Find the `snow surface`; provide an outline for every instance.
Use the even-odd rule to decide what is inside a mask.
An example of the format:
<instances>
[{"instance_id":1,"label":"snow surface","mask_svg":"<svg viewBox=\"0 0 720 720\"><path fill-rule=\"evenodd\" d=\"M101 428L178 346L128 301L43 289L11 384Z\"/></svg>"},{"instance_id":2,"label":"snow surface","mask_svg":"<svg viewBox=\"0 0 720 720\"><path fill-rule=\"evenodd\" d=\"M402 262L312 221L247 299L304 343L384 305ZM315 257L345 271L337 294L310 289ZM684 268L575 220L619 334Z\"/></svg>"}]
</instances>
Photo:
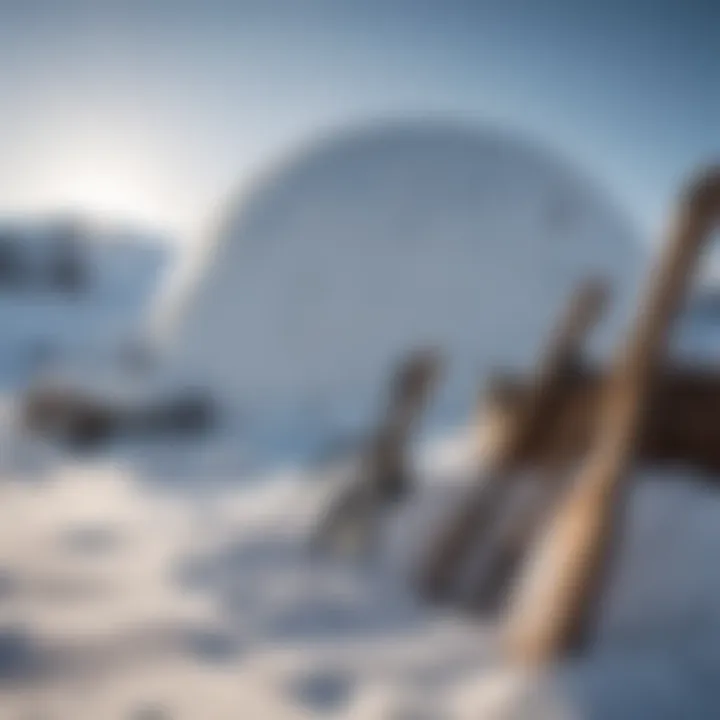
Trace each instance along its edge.
<instances>
[{"instance_id":1,"label":"snow surface","mask_svg":"<svg viewBox=\"0 0 720 720\"><path fill-rule=\"evenodd\" d=\"M495 646L495 628L489 623L419 604L408 581L420 551L447 506L465 486L473 468L465 435L427 446L417 460L422 489L410 503L385 522L382 551L373 558L355 562L310 554L306 546L309 532L337 477L294 470L198 496L150 489L144 478L98 460L59 466L41 478L6 477L0 488L0 498L6 519L0 529L0 717L86 720L155 717L195 720L320 717L374 719L552 718L621 720L715 718L720 712L720 690L716 681L720 660L720 576L716 560L720 534L720 498L679 472L642 479L633 495L624 555L610 594L599 642L589 657L538 675L523 674L501 664Z\"/></svg>"}]
</instances>

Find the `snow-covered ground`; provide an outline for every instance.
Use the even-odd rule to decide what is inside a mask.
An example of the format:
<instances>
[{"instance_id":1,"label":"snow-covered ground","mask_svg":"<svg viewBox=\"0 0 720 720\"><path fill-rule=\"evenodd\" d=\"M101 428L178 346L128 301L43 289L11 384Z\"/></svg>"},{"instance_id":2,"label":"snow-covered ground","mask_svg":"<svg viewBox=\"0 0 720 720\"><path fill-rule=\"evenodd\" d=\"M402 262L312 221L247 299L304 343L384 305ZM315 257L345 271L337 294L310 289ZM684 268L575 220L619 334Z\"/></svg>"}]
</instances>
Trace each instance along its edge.
<instances>
[{"instance_id":1,"label":"snow-covered ground","mask_svg":"<svg viewBox=\"0 0 720 720\"><path fill-rule=\"evenodd\" d=\"M581 718L585 719L714 718L720 713L720 611L717 604L720 582L716 558L720 540L720 497L678 473L641 479L633 496L623 557L612 587L599 643L589 657L539 676L524 675L503 665L496 652L493 624L419 603L410 583L414 562L448 503L456 499L474 469L465 436L429 445L416 460L422 484L414 498L385 522L380 553L358 561L313 555L307 548L308 535L336 478L287 470L254 482L189 495L160 489L129 471L96 459L67 464L42 477L6 477L0 486L0 503L5 517L0 532L0 718L183 718L203 720L251 718Z\"/></svg>"}]
</instances>

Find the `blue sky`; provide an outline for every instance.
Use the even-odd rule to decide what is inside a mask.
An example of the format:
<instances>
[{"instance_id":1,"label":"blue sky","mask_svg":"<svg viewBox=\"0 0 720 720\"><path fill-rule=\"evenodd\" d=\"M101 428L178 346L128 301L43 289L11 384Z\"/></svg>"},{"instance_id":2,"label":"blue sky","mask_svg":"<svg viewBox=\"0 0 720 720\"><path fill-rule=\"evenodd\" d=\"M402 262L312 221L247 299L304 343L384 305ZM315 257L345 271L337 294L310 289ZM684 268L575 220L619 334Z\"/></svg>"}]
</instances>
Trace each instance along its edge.
<instances>
[{"instance_id":1,"label":"blue sky","mask_svg":"<svg viewBox=\"0 0 720 720\"><path fill-rule=\"evenodd\" d=\"M203 1L0 0L0 110L3 120L0 141L0 211L11 212L74 206L120 214L170 231L183 241L201 237L221 200L289 149L338 125L385 117L443 115L503 124L555 148L598 179L629 210L644 231L659 224L679 181L698 163L720 158L720 6L711 0L604 1L572 0L434 0L323 0Z\"/></svg>"}]
</instances>

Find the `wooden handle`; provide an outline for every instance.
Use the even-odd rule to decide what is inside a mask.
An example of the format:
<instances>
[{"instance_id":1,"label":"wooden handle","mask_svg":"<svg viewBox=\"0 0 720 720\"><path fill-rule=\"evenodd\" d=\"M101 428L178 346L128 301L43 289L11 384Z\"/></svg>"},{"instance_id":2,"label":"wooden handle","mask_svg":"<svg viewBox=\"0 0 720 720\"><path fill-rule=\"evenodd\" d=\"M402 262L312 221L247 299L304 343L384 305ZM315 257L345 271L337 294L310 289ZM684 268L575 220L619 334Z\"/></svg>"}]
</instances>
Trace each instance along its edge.
<instances>
[{"instance_id":1,"label":"wooden handle","mask_svg":"<svg viewBox=\"0 0 720 720\"><path fill-rule=\"evenodd\" d=\"M541 664L578 649L587 641L596 614L598 598L607 570L611 550L618 537L623 480L632 463L635 443L641 428L642 416L654 377L664 358L671 327L689 287L701 250L720 209L720 171L715 170L703 175L687 189L665 248L652 275L632 331L611 372L601 406L597 435L576 481L562 501L537 549L530 559L510 607L507 629L507 645L511 658L524 663Z\"/></svg>"},{"instance_id":2,"label":"wooden handle","mask_svg":"<svg viewBox=\"0 0 720 720\"><path fill-rule=\"evenodd\" d=\"M586 281L576 289L564 311L540 362L526 402L494 451L488 470L446 523L440 535L435 541L417 579L420 591L428 599L439 600L448 594L456 570L470 544L477 540L477 532L483 530L507 496L507 478L513 469L515 460L551 408L569 365L575 361L587 336L599 319L607 299L607 289L604 283L594 278Z\"/></svg>"},{"instance_id":3,"label":"wooden handle","mask_svg":"<svg viewBox=\"0 0 720 720\"><path fill-rule=\"evenodd\" d=\"M344 528L360 516L367 516L386 503L401 497L408 491L408 475L406 464L407 441L413 424L420 415L439 373L441 362L440 354L433 350L421 350L411 354L397 368L391 380L387 410L373 435L363 450L355 482L348 484L343 493L333 500L321 519L317 530L311 541L316 546L328 545ZM363 532L371 530L364 527Z\"/></svg>"}]
</instances>

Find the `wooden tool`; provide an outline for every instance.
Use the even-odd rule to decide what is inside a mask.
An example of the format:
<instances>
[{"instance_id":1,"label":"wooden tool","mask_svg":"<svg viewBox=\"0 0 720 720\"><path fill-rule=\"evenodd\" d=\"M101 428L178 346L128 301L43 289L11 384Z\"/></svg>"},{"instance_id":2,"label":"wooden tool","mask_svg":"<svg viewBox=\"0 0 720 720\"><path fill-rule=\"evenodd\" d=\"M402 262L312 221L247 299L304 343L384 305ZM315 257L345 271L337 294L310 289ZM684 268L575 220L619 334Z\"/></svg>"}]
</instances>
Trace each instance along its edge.
<instances>
[{"instance_id":1,"label":"wooden tool","mask_svg":"<svg viewBox=\"0 0 720 720\"><path fill-rule=\"evenodd\" d=\"M358 544L367 545L377 513L386 506L402 498L411 490L410 472L407 466L407 447L413 426L421 416L440 369L440 356L436 351L424 349L413 353L399 366L391 381L387 410L377 429L369 439L361 453L354 477L330 505L320 523L313 541L315 546L334 545L336 537L352 532Z\"/></svg>"},{"instance_id":2,"label":"wooden tool","mask_svg":"<svg viewBox=\"0 0 720 720\"><path fill-rule=\"evenodd\" d=\"M519 458L526 452L525 448L552 414L566 375L576 363L585 339L600 317L608 293L603 283L592 278L578 288L570 300L549 343L524 401L518 406L516 415L499 436L496 445L492 450L488 468L444 525L439 537L435 539L420 569L418 580L420 591L424 597L436 601L445 598L450 591L458 568L466 557L467 548L479 540L478 536L500 510L511 490L511 479Z\"/></svg>"},{"instance_id":3,"label":"wooden tool","mask_svg":"<svg viewBox=\"0 0 720 720\"><path fill-rule=\"evenodd\" d=\"M576 480L561 501L522 574L509 607L506 631L506 647L511 659L522 663L543 664L580 649L585 645L595 626L598 608L613 549L618 543L627 481L637 456L637 445L643 429L654 383L663 364L671 328L688 289L703 245L720 211L720 170L713 170L703 175L690 186L682 201L668 240L653 274L634 326L609 375L603 389L597 428L589 451Z\"/></svg>"}]
</instances>

